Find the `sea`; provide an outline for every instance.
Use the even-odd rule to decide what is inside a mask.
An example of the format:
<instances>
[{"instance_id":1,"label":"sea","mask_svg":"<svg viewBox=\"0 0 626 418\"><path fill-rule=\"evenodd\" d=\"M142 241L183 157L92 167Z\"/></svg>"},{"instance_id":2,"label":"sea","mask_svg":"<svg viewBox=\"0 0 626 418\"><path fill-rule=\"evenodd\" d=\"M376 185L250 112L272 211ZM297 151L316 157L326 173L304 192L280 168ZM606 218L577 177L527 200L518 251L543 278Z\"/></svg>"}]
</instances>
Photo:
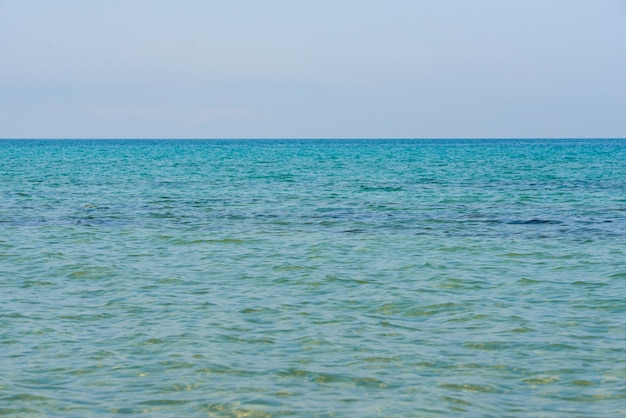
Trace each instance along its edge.
<instances>
[{"instance_id":1,"label":"sea","mask_svg":"<svg viewBox=\"0 0 626 418\"><path fill-rule=\"evenodd\" d=\"M389 140L0 140L0 415L16 417L100 417L115 416L184 417L575 417L626 417L626 139Z\"/></svg>"}]
</instances>

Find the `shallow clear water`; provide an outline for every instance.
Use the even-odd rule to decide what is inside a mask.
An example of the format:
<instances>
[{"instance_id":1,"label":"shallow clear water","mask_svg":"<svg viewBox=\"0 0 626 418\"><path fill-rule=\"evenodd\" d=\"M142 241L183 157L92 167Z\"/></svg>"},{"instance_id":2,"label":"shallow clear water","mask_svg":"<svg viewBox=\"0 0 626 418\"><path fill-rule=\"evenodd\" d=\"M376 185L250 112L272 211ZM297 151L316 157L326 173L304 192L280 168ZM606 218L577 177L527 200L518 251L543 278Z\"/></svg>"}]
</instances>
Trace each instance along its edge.
<instances>
[{"instance_id":1,"label":"shallow clear water","mask_svg":"<svg viewBox=\"0 0 626 418\"><path fill-rule=\"evenodd\" d=\"M98 416L147 413L152 416L428 416L464 414L475 416L611 416L626 415L626 140L379 141L310 141L0 141L0 413L18 416Z\"/></svg>"}]
</instances>

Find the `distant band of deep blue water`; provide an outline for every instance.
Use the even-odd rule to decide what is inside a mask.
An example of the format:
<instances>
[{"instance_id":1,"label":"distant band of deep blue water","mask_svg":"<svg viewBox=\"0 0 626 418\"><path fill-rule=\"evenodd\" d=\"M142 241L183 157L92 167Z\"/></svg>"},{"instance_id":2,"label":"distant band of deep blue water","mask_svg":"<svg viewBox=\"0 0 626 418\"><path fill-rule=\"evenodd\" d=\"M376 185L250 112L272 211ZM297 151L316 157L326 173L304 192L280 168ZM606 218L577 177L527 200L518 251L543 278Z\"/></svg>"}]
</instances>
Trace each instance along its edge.
<instances>
[{"instance_id":1,"label":"distant band of deep blue water","mask_svg":"<svg viewBox=\"0 0 626 418\"><path fill-rule=\"evenodd\" d=\"M4 141L0 143L0 413L12 416L102 416L145 413L149 416L563 416L604 417L626 415L626 140L543 140L71 141Z\"/></svg>"}]
</instances>

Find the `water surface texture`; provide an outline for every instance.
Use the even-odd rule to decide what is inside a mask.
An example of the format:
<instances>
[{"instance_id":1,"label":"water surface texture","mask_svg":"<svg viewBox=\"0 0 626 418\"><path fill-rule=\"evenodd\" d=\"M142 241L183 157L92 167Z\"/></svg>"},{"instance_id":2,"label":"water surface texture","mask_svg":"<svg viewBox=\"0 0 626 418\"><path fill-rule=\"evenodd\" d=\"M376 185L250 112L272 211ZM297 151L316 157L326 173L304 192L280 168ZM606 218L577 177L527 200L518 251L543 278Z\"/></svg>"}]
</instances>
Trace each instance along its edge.
<instances>
[{"instance_id":1,"label":"water surface texture","mask_svg":"<svg viewBox=\"0 0 626 418\"><path fill-rule=\"evenodd\" d=\"M600 417L626 415L626 140L195 141L4 141L0 142L0 414L19 416L113 416L119 414L157 416L511 416Z\"/></svg>"}]
</instances>

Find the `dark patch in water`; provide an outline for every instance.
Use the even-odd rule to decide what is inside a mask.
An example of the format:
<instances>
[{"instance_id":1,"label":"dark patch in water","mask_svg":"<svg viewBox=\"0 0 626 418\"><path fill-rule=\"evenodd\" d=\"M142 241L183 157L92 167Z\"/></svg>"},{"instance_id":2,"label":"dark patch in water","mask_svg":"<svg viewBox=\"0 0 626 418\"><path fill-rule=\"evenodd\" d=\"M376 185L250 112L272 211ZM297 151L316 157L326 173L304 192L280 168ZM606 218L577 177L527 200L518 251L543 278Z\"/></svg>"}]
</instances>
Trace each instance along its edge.
<instances>
[{"instance_id":1,"label":"dark patch in water","mask_svg":"<svg viewBox=\"0 0 626 418\"><path fill-rule=\"evenodd\" d=\"M562 222L557 220L536 219L532 219L530 220L518 220L506 222L509 224L520 225L551 225L562 224Z\"/></svg>"}]
</instances>

